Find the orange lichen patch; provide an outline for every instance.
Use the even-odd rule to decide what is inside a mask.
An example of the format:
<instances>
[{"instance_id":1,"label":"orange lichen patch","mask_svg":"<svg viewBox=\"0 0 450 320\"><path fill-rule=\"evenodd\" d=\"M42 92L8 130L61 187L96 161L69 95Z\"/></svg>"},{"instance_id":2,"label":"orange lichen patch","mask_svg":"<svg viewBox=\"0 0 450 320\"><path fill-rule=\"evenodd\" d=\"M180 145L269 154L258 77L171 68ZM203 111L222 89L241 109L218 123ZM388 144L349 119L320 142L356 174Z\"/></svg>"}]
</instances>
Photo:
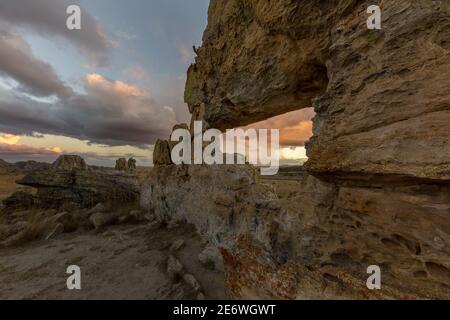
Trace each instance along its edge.
<instances>
[{"instance_id":1,"label":"orange lichen patch","mask_svg":"<svg viewBox=\"0 0 450 320\"><path fill-rule=\"evenodd\" d=\"M297 269L294 264L288 263L282 266L278 270L269 256L262 248L257 246L250 236L241 236L233 252L225 248L221 248L221 252L224 260L226 285L232 296L239 298L252 296L256 298L294 299L296 295L296 291L298 284L298 278Z\"/></svg>"}]
</instances>

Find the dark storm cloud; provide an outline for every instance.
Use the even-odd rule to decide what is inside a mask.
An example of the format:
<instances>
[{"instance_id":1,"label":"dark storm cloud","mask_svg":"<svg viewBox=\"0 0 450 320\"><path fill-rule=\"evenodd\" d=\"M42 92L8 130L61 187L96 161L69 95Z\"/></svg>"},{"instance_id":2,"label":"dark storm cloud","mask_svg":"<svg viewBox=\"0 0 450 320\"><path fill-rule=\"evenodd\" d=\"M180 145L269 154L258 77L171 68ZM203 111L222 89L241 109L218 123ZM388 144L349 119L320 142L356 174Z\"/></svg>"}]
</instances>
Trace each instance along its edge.
<instances>
[{"instance_id":1,"label":"dark storm cloud","mask_svg":"<svg viewBox=\"0 0 450 320\"><path fill-rule=\"evenodd\" d=\"M85 78L85 95L75 94L59 98L55 103L46 103L37 101L26 96L0 89L0 132L6 132L18 135L23 134L31 135L36 132L47 134L61 135L86 140L92 143L110 145L128 145L144 147L155 142L158 138L168 136L171 128L176 122L176 116L172 108L161 106L157 106L147 93L134 86L118 81L111 81L93 73Z\"/></svg>"},{"instance_id":2,"label":"dark storm cloud","mask_svg":"<svg viewBox=\"0 0 450 320\"><path fill-rule=\"evenodd\" d=\"M68 30L66 26L67 15L66 10L69 5L76 4L80 5L78 1L70 0L4 0L0 0L0 20L9 24L14 27L26 28L27 31L37 33L50 38L59 37L67 40L72 43L85 54L92 58L99 65L105 65L107 61L108 50L112 46L112 42L102 31L99 22L80 6L82 10L81 26L81 30Z\"/></svg>"},{"instance_id":3,"label":"dark storm cloud","mask_svg":"<svg viewBox=\"0 0 450 320\"><path fill-rule=\"evenodd\" d=\"M61 80L51 65L35 57L30 46L21 35L23 29L27 34L33 32L52 39L66 39L99 64L105 63L111 43L102 32L98 21L82 10L82 31L69 31L66 27L66 9L69 4L77 4L77 1L55 0L0 0L0 79L13 79L18 85L11 90L5 90L0 84L0 131L18 135L52 134L76 138L93 143L111 146L126 145L144 147L155 142L157 138L167 137L176 121L177 116L172 108L159 105L150 97L149 93L135 86L119 81L113 81L96 74L89 74L84 80L84 94L75 93L70 86Z\"/></svg>"},{"instance_id":4,"label":"dark storm cloud","mask_svg":"<svg viewBox=\"0 0 450 320\"><path fill-rule=\"evenodd\" d=\"M59 96L67 96L73 91L61 81L52 67L48 64L35 58L30 47L19 34L9 29L4 28L2 29L0 24L0 73L13 79L19 83L19 90L24 91L33 95L41 97L48 96L55 94Z\"/></svg>"}]
</instances>

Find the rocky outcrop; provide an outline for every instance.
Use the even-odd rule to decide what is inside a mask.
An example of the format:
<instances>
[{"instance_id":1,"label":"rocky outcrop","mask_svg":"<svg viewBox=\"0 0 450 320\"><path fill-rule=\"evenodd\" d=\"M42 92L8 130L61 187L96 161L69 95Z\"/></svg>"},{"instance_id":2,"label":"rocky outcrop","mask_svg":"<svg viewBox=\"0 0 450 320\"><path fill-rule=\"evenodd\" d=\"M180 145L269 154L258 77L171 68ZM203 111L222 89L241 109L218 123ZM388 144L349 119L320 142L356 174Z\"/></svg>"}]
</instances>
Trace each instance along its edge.
<instances>
[{"instance_id":1,"label":"rocky outcrop","mask_svg":"<svg viewBox=\"0 0 450 320\"><path fill-rule=\"evenodd\" d=\"M212 127L223 129L244 125L297 109L314 106L317 115L314 121L314 137L308 145L309 157L308 170L317 174L361 174L405 176L450 181L450 148L445 148L449 142L450 100L450 65L448 40L450 36L450 4L441 2L401 0L382 4L382 30L368 30L366 9L371 3L364 1L294 1L290 0L272 1L229 1L211 0L208 24L195 64L189 67L185 98L194 117L200 112L204 120Z\"/></svg>"},{"instance_id":2,"label":"rocky outcrop","mask_svg":"<svg viewBox=\"0 0 450 320\"><path fill-rule=\"evenodd\" d=\"M311 99L325 92L328 80L325 64L330 43L329 34L330 27L340 14L355 7L352 1L311 1L305 2L288 0L276 1L228 1L212 0L209 11L208 26L203 37L203 44L197 51L196 63L189 68L185 94L185 99L194 117L199 115L212 127L220 129L232 128L253 123L290 111L311 106Z\"/></svg>"},{"instance_id":3,"label":"rocky outcrop","mask_svg":"<svg viewBox=\"0 0 450 320\"><path fill-rule=\"evenodd\" d=\"M51 164L47 163L33 161L29 160L30 161L20 161L15 163L14 166L18 172L23 173L29 173L34 171L47 170L51 167Z\"/></svg>"},{"instance_id":4,"label":"rocky outcrop","mask_svg":"<svg viewBox=\"0 0 450 320\"><path fill-rule=\"evenodd\" d=\"M327 65L330 80L326 93L313 102L317 115L314 121L314 137L308 147L310 160L307 165L310 172L328 174L396 176L450 182L450 128L447 124L450 120L450 43L450 2L404 1L385 2L382 9L383 25L381 32L367 30L364 25L365 12L354 11L352 15L342 18L331 31L331 43Z\"/></svg>"},{"instance_id":5,"label":"rocky outcrop","mask_svg":"<svg viewBox=\"0 0 450 320\"><path fill-rule=\"evenodd\" d=\"M127 168L127 160L124 158L120 158L116 160L115 169L115 170L120 171L125 171Z\"/></svg>"},{"instance_id":6,"label":"rocky outcrop","mask_svg":"<svg viewBox=\"0 0 450 320\"><path fill-rule=\"evenodd\" d=\"M127 170L131 172L132 172L137 169L136 162L137 161L133 158L129 158L127 162Z\"/></svg>"},{"instance_id":7,"label":"rocky outcrop","mask_svg":"<svg viewBox=\"0 0 450 320\"><path fill-rule=\"evenodd\" d=\"M65 155L58 157L58 158L53 164L51 169L68 171L75 170L85 170L89 169L85 162L84 159L79 156L75 155Z\"/></svg>"},{"instance_id":8,"label":"rocky outcrop","mask_svg":"<svg viewBox=\"0 0 450 320\"><path fill-rule=\"evenodd\" d=\"M116 171L120 171L131 172L135 171L137 167L136 166L136 160L132 158L129 158L128 160L125 158L120 158L116 160L115 169Z\"/></svg>"},{"instance_id":9,"label":"rocky outcrop","mask_svg":"<svg viewBox=\"0 0 450 320\"><path fill-rule=\"evenodd\" d=\"M221 256L209 254L208 261L224 260L227 287L233 297L239 298L280 299L327 299L346 298L350 299L435 298L450 297L449 235L450 225L448 214L450 199L450 186L437 186L430 190L430 186L425 184L413 184L371 188L360 186L341 185L322 181L309 175L303 176L293 198L279 199L269 185L260 182L257 172L250 166L172 166L156 167L142 189L141 206L156 215L159 220L167 223L186 222L195 225L199 233L221 252ZM381 291L372 291L366 288L367 268L371 265L379 265L382 271L383 287Z\"/></svg>"},{"instance_id":10,"label":"rocky outcrop","mask_svg":"<svg viewBox=\"0 0 450 320\"><path fill-rule=\"evenodd\" d=\"M295 198L284 202L260 184L248 167L230 167L166 166L155 169L144 192L143 203L163 219L181 219L195 224L201 234L220 249L223 258L228 289L234 298L300 299L315 298L450 298L450 147L450 89L450 4L445 2L404 0L385 2L381 5L383 21L382 30L368 30L366 25L368 1L305 1L211 0L208 24L195 64L189 68L185 96L193 120L203 120L205 128L226 129L245 125L293 110L314 106L317 115L314 120L314 136L307 146L309 159ZM370 290L366 288L367 268L377 264L382 270L382 290ZM170 165L169 145L161 141L155 150L159 164ZM249 183L234 189L238 180L249 176Z\"/></svg>"},{"instance_id":11,"label":"rocky outcrop","mask_svg":"<svg viewBox=\"0 0 450 320\"><path fill-rule=\"evenodd\" d=\"M84 160L80 158L72 158L73 161L57 161L58 165L55 164L51 170L33 172L18 181L19 184L32 187L37 188L37 200L39 206L60 208L59 207L71 203L81 207L91 207L101 202L106 203L131 202L137 201L140 192L137 177L126 173L95 170L86 170L86 166ZM69 171L63 168L71 168Z\"/></svg>"},{"instance_id":12,"label":"rocky outcrop","mask_svg":"<svg viewBox=\"0 0 450 320\"><path fill-rule=\"evenodd\" d=\"M172 164L171 157L169 142L167 141L160 140L158 139L155 145L153 155L153 162L155 166L168 165Z\"/></svg>"},{"instance_id":13,"label":"rocky outcrop","mask_svg":"<svg viewBox=\"0 0 450 320\"><path fill-rule=\"evenodd\" d=\"M141 189L141 206L147 210L153 212L160 221L171 222L187 222L195 225L199 233L208 238L211 242L224 245L228 243L233 243L236 237L234 227L244 223L240 219L253 219L258 212L255 207L257 202L258 208L264 208L268 199L276 198L269 188L257 183L258 177L256 170L252 167L247 165L237 166L224 166L190 165L178 166L172 165L155 167Z\"/></svg>"},{"instance_id":14,"label":"rocky outcrop","mask_svg":"<svg viewBox=\"0 0 450 320\"><path fill-rule=\"evenodd\" d=\"M51 164L47 163L32 161L22 161L14 163L9 163L1 159L0 160L0 174L26 174L35 171L43 170L47 170L51 168Z\"/></svg>"}]
</instances>

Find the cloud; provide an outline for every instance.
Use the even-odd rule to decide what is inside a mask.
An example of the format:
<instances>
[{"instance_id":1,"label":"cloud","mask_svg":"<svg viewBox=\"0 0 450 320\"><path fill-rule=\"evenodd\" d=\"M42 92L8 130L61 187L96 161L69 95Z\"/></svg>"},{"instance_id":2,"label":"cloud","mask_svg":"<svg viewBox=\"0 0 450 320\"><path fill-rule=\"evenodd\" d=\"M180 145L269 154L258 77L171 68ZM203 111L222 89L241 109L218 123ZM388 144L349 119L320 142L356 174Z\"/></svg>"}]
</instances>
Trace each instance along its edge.
<instances>
[{"instance_id":1,"label":"cloud","mask_svg":"<svg viewBox=\"0 0 450 320\"><path fill-rule=\"evenodd\" d=\"M55 94L59 96L66 96L72 93L72 89L64 84L50 65L34 57L31 47L24 40L19 34L10 29L0 29L0 73L13 79L19 83L19 90L29 93L35 96L42 97L49 96Z\"/></svg>"},{"instance_id":2,"label":"cloud","mask_svg":"<svg viewBox=\"0 0 450 320\"><path fill-rule=\"evenodd\" d=\"M248 126L248 128L273 129L280 129L280 145L286 147L295 147L304 146L306 141L308 141L312 135L312 119L314 115L314 112L312 108L299 110L275 117Z\"/></svg>"},{"instance_id":3,"label":"cloud","mask_svg":"<svg viewBox=\"0 0 450 320\"><path fill-rule=\"evenodd\" d=\"M20 140L20 136L9 134L1 134L0 137L0 144L13 145L17 145Z\"/></svg>"},{"instance_id":4,"label":"cloud","mask_svg":"<svg viewBox=\"0 0 450 320\"><path fill-rule=\"evenodd\" d=\"M104 66L107 62L108 58L108 52L114 43L103 32L99 22L93 17L75 0L41 0L37 1L23 0L2 0L0 3L0 21L7 22L11 26L25 28L27 31L36 33L46 37L57 37L67 40L77 47L81 52L87 55L100 66ZM66 10L68 6L75 4L79 5L82 11L81 22L81 30L68 30L66 26L66 21L68 17Z\"/></svg>"},{"instance_id":5,"label":"cloud","mask_svg":"<svg viewBox=\"0 0 450 320\"><path fill-rule=\"evenodd\" d=\"M124 76L128 77L134 80L147 81L151 80L150 79L150 77L146 70L141 67L141 66L134 65L127 68L122 72Z\"/></svg>"},{"instance_id":6,"label":"cloud","mask_svg":"<svg viewBox=\"0 0 450 320\"><path fill-rule=\"evenodd\" d=\"M115 35L120 39L126 40L128 41L132 40L137 39L137 35L135 34L129 33L125 31L120 30L115 33Z\"/></svg>"},{"instance_id":7,"label":"cloud","mask_svg":"<svg viewBox=\"0 0 450 320\"><path fill-rule=\"evenodd\" d=\"M61 97L54 103L47 103L40 101L36 101L26 96L0 89L0 132L7 132L18 135L23 134L30 135L36 133L62 135L88 141L92 143L103 144L111 146L128 145L143 147L153 143L160 137L167 137L170 133L170 129L177 122L174 110L170 107L157 105L148 92L136 86L120 81L112 81L98 74L88 74L84 80L84 87L86 94L73 94L65 97Z\"/></svg>"},{"instance_id":8,"label":"cloud","mask_svg":"<svg viewBox=\"0 0 450 320\"><path fill-rule=\"evenodd\" d=\"M7 160L13 159L14 161L22 159L37 159L43 161L49 160L53 159L61 154L63 150L57 147L49 148L35 148L30 146L18 144L8 144L0 143L0 157Z\"/></svg>"}]
</instances>

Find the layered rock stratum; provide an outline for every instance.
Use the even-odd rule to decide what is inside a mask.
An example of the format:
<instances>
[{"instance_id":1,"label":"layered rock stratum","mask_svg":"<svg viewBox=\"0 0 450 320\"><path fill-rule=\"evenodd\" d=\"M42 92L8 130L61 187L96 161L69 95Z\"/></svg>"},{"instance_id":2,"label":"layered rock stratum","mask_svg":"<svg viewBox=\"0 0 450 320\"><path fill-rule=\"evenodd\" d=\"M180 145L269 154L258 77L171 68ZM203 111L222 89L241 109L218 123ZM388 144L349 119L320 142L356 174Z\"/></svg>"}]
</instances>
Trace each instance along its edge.
<instances>
[{"instance_id":1,"label":"layered rock stratum","mask_svg":"<svg viewBox=\"0 0 450 320\"><path fill-rule=\"evenodd\" d=\"M17 181L18 184L35 188L37 189L36 199L37 205L44 207L59 208L65 205L72 204L82 207L91 207L99 203L120 203L135 202L139 199L140 191L138 179L135 175L123 172L95 170L89 168L81 157L64 155L59 157L52 165L51 169L34 171Z\"/></svg>"},{"instance_id":2,"label":"layered rock stratum","mask_svg":"<svg viewBox=\"0 0 450 320\"><path fill-rule=\"evenodd\" d=\"M381 1L382 30L369 30L366 24L369 1L346 0L310 1L211 0L208 24L196 61L189 69L185 95L193 120L202 120L207 127L223 130L249 124L294 110L314 106L314 135L307 145L309 160L306 165L307 172L298 187L298 196L287 205L261 185L258 175L246 166L216 167L171 165L168 142L160 142L155 151L158 165L143 188L143 206L156 212L163 220L180 219L194 223L203 235L220 250L224 263L227 287L233 298L303 299L308 298L450 298L450 52L450 3L445 1L411 0ZM369 290L366 286L367 268L377 264L382 270L382 290Z\"/></svg>"}]
</instances>

